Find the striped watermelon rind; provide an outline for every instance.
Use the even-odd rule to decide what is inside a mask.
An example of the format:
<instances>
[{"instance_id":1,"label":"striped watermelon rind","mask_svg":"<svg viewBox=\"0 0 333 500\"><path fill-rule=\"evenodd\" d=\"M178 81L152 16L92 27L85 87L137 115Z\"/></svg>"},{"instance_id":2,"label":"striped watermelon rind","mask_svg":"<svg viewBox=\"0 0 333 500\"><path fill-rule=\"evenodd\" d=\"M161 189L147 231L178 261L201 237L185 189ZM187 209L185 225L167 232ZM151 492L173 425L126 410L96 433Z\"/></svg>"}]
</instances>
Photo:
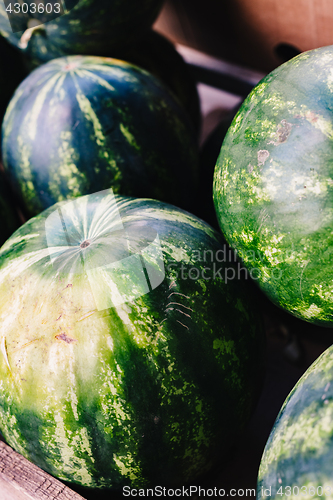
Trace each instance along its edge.
<instances>
[{"instance_id":1,"label":"striped watermelon rind","mask_svg":"<svg viewBox=\"0 0 333 500\"><path fill-rule=\"evenodd\" d=\"M297 383L285 401L276 420L264 450L258 474L257 495L258 500L262 500L268 497L273 500L287 497L292 499L301 498L331 498L333 491L333 478L332 471L333 449L332 441L333 431L332 417L333 407L333 385L332 381L333 363L333 352L331 346L314 362Z\"/></svg>"},{"instance_id":2,"label":"striped watermelon rind","mask_svg":"<svg viewBox=\"0 0 333 500\"><path fill-rule=\"evenodd\" d=\"M231 126L223 143L216 167L214 181L214 202L220 226L228 241L253 274L258 284L273 302L298 317L310 322L327 326L332 325L333 311L333 286L331 274L332 261L333 183L332 153L333 149L333 118L331 102L332 84L331 65L333 61L333 45L303 53L279 67L262 80L246 99Z\"/></svg>"},{"instance_id":3,"label":"striped watermelon rind","mask_svg":"<svg viewBox=\"0 0 333 500\"><path fill-rule=\"evenodd\" d=\"M9 444L26 457L61 480L91 488L143 487L149 485L185 484L210 468L216 458L227 454L232 443L239 436L250 416L260 390L263 373L263 337L261 320L249 297L246 283L234 279L225 283L224 272L228 265L222 262L217 253L224 252L220 235L202 221L187 213L161 202L115 196L103 192L55 205L26 223L5 243L0 254L0 321L7 327L2 331L0 365L0 428ZM151 291L140 294L139 266L129 273L122 259L126 251L123 239L119 237L120 221L127 232L138 236L130 241L134 248L141 248L145 233L157 232L159 244L150 254L141 251L150 279ZM162 250L165 278L153 284L161 266L156 268L156 258ZM125 291L137 297L107 308L103 301L123 298ZM104 257L118 262L119 266L106 268L102 265ZM214 266L223 273L214 275Z\"/></svg>"},{"instance_id":4,"label":"striped watermelon rind","mask_svg":"<svg viewBox=\"0 0 333 500\"><path fill-rule=\"evenodd\" d=\"M33 216L56 202L112 187L114 192L126 195L159 199L189 209L194 200L198 173L198 149L193 128L184 110L165 86L149 73L133 65L114 59L86 56L72 56L53 60L35 70L22 82L9 104L2 128L3 163L13 186L28 215Z\"/></svg>"}]
</instances>

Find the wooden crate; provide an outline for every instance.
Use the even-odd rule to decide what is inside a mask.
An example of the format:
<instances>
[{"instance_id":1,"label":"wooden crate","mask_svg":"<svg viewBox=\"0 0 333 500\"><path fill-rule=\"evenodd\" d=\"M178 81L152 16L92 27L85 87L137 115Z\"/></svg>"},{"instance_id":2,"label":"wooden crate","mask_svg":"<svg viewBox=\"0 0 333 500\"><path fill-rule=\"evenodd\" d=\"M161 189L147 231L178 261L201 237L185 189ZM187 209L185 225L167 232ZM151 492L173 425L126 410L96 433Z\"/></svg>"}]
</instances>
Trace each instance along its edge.
<instances>
[{"instance_id":1,"label":"wooden crate","mask_svg":"<svg viewBox=\"0 0 333 500\"><path fill-rule=\"evenodd\" d=\"M45 472L14 451L8 446L0 440L0 500L85 500L82 496L73 491L62 483Z\"/></svg>"}]
</instances>

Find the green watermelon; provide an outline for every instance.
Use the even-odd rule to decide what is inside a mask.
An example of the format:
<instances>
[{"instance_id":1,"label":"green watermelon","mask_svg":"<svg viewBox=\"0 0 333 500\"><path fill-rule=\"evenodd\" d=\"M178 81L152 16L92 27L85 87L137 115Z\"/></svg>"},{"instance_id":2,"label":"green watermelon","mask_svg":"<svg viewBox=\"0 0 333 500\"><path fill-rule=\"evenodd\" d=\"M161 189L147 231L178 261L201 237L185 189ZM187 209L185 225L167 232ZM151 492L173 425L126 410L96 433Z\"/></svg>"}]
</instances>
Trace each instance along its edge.
<instances>
[{"instance_id":1,"label":"green watermelon","mask_svg":"<svg viewBox=\"0 0 333 500\"><path fill-rule=\"evenodd\" d=\"M266 445L262 458L258 475L257 496L258 500L269 498L273 500L284 498L296 499L307 498L331 498L333 491L333 474L332 470L333 452L333 348L331 346L316 360L301 378L288 396L279 413Z\"/></svg>"},{"instance_id":2,"label":"green watermelon","mask_svg":"<svg viewBox=\"0 0 333 500\"><path fill-rule=\"evenodd\" d=\"M9 444L27 458L61 480L91 488L144 487L150 485L185 484L210 468L217 457L226 456L234 440L239 436L250 416L260 390L263 373L263 339L261 319L249 296L247 284L232 274L232 264L223 262L223 246L220 235L204 222L184 211L158 201L117 196L107 190L102 192L59 203L28 221L5 243L0 253L0 323L2 327L0 366L0 429Z\"/></svg>"},{"instance_id":3,"label":"green watermelon","mask_svg":"<svg viewBox=\"0 0 333 500\"><path fill-rule=\"evenodd\" d=\"M146 70L164 82L174 94L185 108L197 131L199 132L201 116L200 115L200 102L195 80L183 58L174 47L173 44L160 34L152 30L148 30L146 34L135 43L115 50L104 50L103 56L110 57L123 60L140 67ZM30 70L34 69L42 63L38 60L30 59L28 62Z\"/></svg>"},{"instance_id":4,"label":"green watermelon","mask_svg":"<svg viewBox=\"0 0 333 500\"><path fill-rule=\"evenodd\" d=\"M67 10L64 15L39 26L32 28L34 20L29 19L24 31L13 33L7 15L4 2L0 2L0 33L4 36L14 45L27 55L44 62L57 57L76 54L91 55L103 55L106 45L109 49L122 47L138 38L153 22L159 13L163 0L106 0L66 0Z\"/></svg>"},{"instance_id":5,"label":"green watermelon","mask_svg":"<svg viewBox=\"0 0 333 500\"><path fill-rule=\"evenodd\" d=\"M318 324L332 326L333 316L333 282L331 272L333 260L333 127L332 83L333 45L303 53L279 67L263 79L246 99L228 131L217 162L214 180L214 200L220 226L228 241L248 268L252 276L274 303L300 318Z\"/></svg>"},{"instance_id":6,"label":"green watermelon","mask_svg":"<svg viewBox=\"0 0 333 500\"><path fill-rule=\"evenodd\" d=\"M4 119L2 135L3 162L15 191L19 197L28 215L35 215L56 202L112 187L114 192L130 196L155 198L189 209L194 200L196 192L199 159L196 139L193 128L183 108L164 85L149 73L133 65L114 59L96 57L72 56L51 61L32 72L20 85L11 101Z\"/></svg>"},{"instance_id":7,"label":"green watermelon","mask_svg":"<svg viewBox=\"0 0 333 500\"><path fill-rule=\"evenodd\" d=\"M15 204L15 201L13 201L10 190L8 184L5 179L3 174L0 170L0 246L4 243L21 224Z\"/></svg>"}]
</instances>

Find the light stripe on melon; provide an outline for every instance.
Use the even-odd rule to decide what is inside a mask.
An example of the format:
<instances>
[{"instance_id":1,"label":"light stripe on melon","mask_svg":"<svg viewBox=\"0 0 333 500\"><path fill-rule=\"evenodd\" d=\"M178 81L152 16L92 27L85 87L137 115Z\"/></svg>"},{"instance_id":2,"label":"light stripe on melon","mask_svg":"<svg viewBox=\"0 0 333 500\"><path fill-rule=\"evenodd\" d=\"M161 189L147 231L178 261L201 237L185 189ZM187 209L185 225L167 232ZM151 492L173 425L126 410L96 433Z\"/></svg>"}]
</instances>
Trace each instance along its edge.
<instances>
[{"instance_id":1,"label":"light stripe on melon","mask_svg":"<svg viewBox=\"0 0 333 500\"><path fill-rule=\"evenodd\" d=\"M196 196L198 169L198 152L194 132L185 112L167 88L149 73L125 62L106 58L73 56L54 60L40 67L28 76L15 93L5 116L2 141L4 166L23 205L31 217L56 202L112 187L113 191L120 194L159 199L189 209L193 204Z\"/></svg>"}]
</instances>

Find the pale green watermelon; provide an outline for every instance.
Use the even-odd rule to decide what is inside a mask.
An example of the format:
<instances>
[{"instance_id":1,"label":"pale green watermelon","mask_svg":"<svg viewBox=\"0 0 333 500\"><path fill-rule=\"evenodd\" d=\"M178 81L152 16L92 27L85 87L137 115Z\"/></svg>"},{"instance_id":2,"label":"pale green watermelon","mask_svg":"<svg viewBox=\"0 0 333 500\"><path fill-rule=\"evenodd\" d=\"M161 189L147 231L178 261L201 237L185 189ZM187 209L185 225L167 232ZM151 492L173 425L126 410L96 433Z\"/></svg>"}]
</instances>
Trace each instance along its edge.
<instances>
[{"instance_id":1,"label":"pale green watermelon","mask_svg":"<svg viewBox=\"0 0 333 500\"><path fill-rule=\"evenodd\" d=\"M114 196L108 191L57 204L24 224L4 245L0 253L0 318L1 332L0 371L0 428L9 444L27 458L62 480L89 488L147 487L153 485L183 485L209 470L217 459L228 455L230 447L241 434L250 417L261 389L263 374L263 334L261 320L245 282L230 278L232 265L220 261L224 248L219 234L204 222L188 213L157 201Z\"/></svg>"}]
</instances>

